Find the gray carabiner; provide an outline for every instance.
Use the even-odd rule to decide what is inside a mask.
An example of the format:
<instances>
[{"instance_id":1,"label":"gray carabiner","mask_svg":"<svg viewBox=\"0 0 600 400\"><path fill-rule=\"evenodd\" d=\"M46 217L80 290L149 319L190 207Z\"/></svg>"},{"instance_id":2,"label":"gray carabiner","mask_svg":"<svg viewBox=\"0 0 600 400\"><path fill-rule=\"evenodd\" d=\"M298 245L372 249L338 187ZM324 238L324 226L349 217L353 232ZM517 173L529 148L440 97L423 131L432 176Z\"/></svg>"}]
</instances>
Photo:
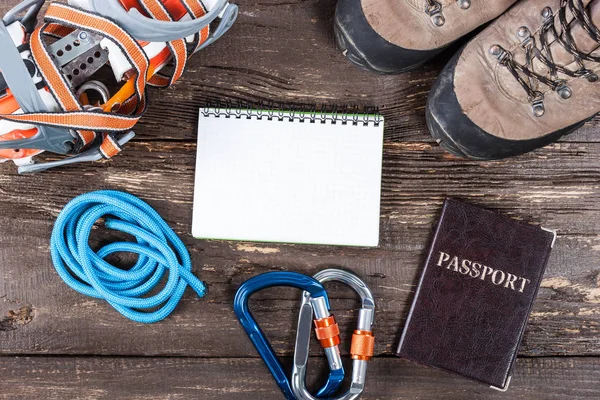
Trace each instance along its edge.
<instances>
[{"instance_id":1,"label":"gray carabiner","mask_svg":"<svg viewBox=\"0 0 600 400\"><path fill-rule=\"evenodd\" d=\"M353 360L352 382L349 391L333 399L337 400L354 400L359 398L364 390L368 359L372 358L373 352L374 338L372 334L372 327L374 323L375 301L371 291L365 283L354 274L339 269L328 269L315 274L313 278L322 283L337 281L347 285L360 295L362 302L362 307L359 312L357 328L353 336L351 352ZM298 400L317 400L317 398L311 395L308 391L305 384L311 333L311 324L313 307L306 307L312 303L310 294L305 292L303 295L295 348L294 361L291 384L294 394ZM329 360L330 355L327 354Z\"/></svg>"},{"instance_id":2,"label":"gray carabiner","mask_svg":"<svg viewBox=\"0 0 600 400\"><path fill-rule=\"evenodd\" d=\"M239 12L238 6L234 4L228 4L224 10L221 20L218 25L213 31L207 40L200 46L196 49L194 53L196 53L201 50L209 46L213 43L219 39L226 33L227 33L237 20Z\"/></svg>"}]
</instances>

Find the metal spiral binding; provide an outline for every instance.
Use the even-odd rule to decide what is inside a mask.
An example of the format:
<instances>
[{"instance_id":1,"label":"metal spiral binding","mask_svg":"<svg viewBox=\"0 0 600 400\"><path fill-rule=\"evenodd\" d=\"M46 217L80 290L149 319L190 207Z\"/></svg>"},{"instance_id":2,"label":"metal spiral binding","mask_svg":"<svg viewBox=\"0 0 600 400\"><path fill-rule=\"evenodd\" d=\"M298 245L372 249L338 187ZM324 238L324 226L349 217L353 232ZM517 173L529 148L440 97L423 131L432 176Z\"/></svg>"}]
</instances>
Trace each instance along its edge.
<instances>
[{"instance_id":1,"label":"metal spiral binding","mask_svg":"<svg viewBox=\"0 0 600 400\"><path fill-rule=\"evenodd\" d=\"M364 110L364 112L360 112L356 109L344 107L341 111L337 108L317 110L317 107L302 107L285 110L271 106L259 106L255 109L248 105L244 106L240 105L233 107L229 105L222 106L218 104L214 106L208 105L201 110L202 116L207 117L226 118L267 120L272 121L288 122L333 124L373 127L379 127L384 120L375 108Z\"/></svg>"}]
</instances>

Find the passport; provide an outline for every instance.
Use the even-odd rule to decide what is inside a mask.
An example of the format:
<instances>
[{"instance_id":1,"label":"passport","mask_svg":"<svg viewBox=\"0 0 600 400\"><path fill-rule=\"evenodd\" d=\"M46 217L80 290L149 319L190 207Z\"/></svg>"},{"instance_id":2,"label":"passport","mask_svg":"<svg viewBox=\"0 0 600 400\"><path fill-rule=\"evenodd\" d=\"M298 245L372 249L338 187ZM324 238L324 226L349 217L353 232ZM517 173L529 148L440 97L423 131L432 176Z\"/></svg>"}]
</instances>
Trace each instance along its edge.
<instances>
[{"instance_id":1,"label":"passport","mask_svg":"<svg viewBox=\"0 0 600 400\"><path fill-rule=\"evenodd\" d=\"M425 264L397 351L398 356L429 366L443 369L489 385L493 388L504 391L508 389L513 368L531 310L537 294L557 233L452 199L446 199L440 218L427 255Z\"/></svg>"}]
</instances>

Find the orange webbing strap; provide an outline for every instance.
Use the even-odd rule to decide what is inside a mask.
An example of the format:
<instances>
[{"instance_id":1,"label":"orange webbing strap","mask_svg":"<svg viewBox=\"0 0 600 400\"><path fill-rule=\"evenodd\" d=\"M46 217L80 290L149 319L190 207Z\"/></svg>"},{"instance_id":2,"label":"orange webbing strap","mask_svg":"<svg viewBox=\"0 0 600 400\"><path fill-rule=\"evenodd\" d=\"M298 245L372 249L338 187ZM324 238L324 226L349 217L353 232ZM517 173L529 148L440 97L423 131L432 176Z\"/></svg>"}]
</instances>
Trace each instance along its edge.
<instances>
[{"instance_id":1,"label":"orange webbing strap","mask_svg":"<svg viewBox=\"0 0 600 400\"><path fill-rule=\"evenodd\" d=\"M52 3L49 7L45 18L46 24L35 31L31 38L31 48L34 59L47 84L50 91L63 111L55 113L36 113L5 115L0 115L1 118L17 122L24 122L36 125L49 125L72 129L78 132L81 141L79 149L93 141L96 136L95 132L118 132L131 130L145 111L146 106L145 95L146 82L149 62L142 48L127 32L111 21L101 16L59 3ZM134 95L136 107L131 110L131 115L120 114L98 111L88 111L84 110L65 79L54 63L42 40L42 35L48 27L58 25L71 29L80 29L99 33L115 43L124 53L136 72L134 85L135 91ZM52 28L52 32L56 32L57 28Z\"/></svg>"},{"instance_id":2,"label":"orange webbing strap","mask_svg":"<svg viewBox=\"0 0 600 400\"><path fill-rule=\"evenodd\" d=\"M123 102L118 111L124 114L130 114L134 112L136 107L137 107L137 102L135 98L136 97L130 97L130 98Z\"/></svg>"},{"instance_id":3,"label":"orange webbing strap","mask_svg":"<svg viewBox=\"0 0 600 400\"><path fill-rule=\"evenodd\" d=\"M115 114L104 113L97 111L83 111L79 112L34 113L21 114L0 115L0 118L15 122L28 123L35 125L55 126L65 128L69 128L77 130L90 130L98 132L121 132L131 130L139 120L139 117L132 117Z\"/></svg>"},{"instance_id":4,"label":"orange webbing strap","mask_svg":"<svg viewBox=\"0 0 600 400\"><path fill-rule=\"evenodd\" d=\"M203 4L200 0L181 0L191 15L195 18L199 18L205 15L207 11ZM210 32L210 28L211 27L207 26L201 30L197 36L196 43L192 51L192 53L196 52L200 45L204 43L208 39Z\"/></svg>"},{"instance_id":5,"label":"orange webbing strap","mask_svg":"<svg viewBox=\"0 0 600 400\"><path fill-rule=\"evenodd\" d=\"M169 78L161 74L157 74L150 79L149 83L155 86L164 87L172 86L182 75L185 69L188 57L187 50L186 39L180 39L167 43L167 45L170 49L174 59L175 68L171 77ZM147 13L155 19L163 21L173 21L173 19L160 0L139 0L140 5L144 8Z\"/></svg>"},{"instance_id":6,"label":"orange webbing strap","mask_svg":"<svg viewBox=\"0 0 600 400\"><path fill-rule=\"evenodd\" d=\"M30 40L30 44L32 55L51 91L63 111L71 111L82 110L82 107L69 87L63 76L54 63L44 46L42 39L42 33L46 25L36 29L31 36ZM93 142L96 136L93 131L79 130L77 132L81 141L80 147L84 147ZM66 33L65 29L62 33Z\"/></svg>"},{"instance_id":7,"label":"orange webbing strap","mask_svg":"<svg viewBox=\"0 0 600 400\"><path fill-rule=\"evenodd\" d=\"M59 38L62 38L68 35L74 31L74 29L57 24L47 24L45 31L44 29L44 34L47 35Z\"/></svg>"},{"instance_id":8,"label":"orange webbing strap","mask_svg":"<svg viewBox=\"0 0 600 400\"><path fill-rule=\"evenodd\" d=\"M323 348L327 348L335 346L340 344L340 339L339 337L340 333L338 324L336 323L333 315L326 318L315 320L315 329L317 338L319 339Z\"/></svg>"},{"instance_id":9,"label":"orange webbing strap","mask_svg":"<svg viewBox=\"0 0 600 400\"><path fill-rule=\"evenodd\" d=\"M356 330L353 335L352 339L351 350L350 352L353 360L362 360L366 361L370 360L373 356L374 352L374 347L375 339L372 332L368 331Z\"/></svg>"},{"instance_id":10,"label":"orange webbing strap","mask_svg":"<svg viewBox=\"0 0 600 400\"><path fill-rule=\"evenodd\" d=\"M118 142L116 140L113 135L106 134L102 143L100 147L100 152L104 158L109 159L120 153L122 149Z\"/></svg>"}]
</instances>

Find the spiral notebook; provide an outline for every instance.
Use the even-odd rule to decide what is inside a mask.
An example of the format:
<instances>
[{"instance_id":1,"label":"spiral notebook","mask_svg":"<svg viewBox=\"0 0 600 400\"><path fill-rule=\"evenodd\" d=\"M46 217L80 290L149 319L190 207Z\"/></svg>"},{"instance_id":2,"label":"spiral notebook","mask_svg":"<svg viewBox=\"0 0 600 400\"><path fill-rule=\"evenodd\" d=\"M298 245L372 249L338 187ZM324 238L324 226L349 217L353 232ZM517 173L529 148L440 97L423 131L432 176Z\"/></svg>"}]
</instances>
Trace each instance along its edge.
<instances>
[{"instance_id":1,"label":"spiral notebook","mask_svg":"<svg viewBox=\"0 0 600 400\"><path fill-rule=\"evenodd\" d=\"M377 246L379 241L380 211L384 120L379 115L335 114L208 108L200 111L192 233L196 238L247 241L359 246Z\"/></svg>"}]
</instances>

